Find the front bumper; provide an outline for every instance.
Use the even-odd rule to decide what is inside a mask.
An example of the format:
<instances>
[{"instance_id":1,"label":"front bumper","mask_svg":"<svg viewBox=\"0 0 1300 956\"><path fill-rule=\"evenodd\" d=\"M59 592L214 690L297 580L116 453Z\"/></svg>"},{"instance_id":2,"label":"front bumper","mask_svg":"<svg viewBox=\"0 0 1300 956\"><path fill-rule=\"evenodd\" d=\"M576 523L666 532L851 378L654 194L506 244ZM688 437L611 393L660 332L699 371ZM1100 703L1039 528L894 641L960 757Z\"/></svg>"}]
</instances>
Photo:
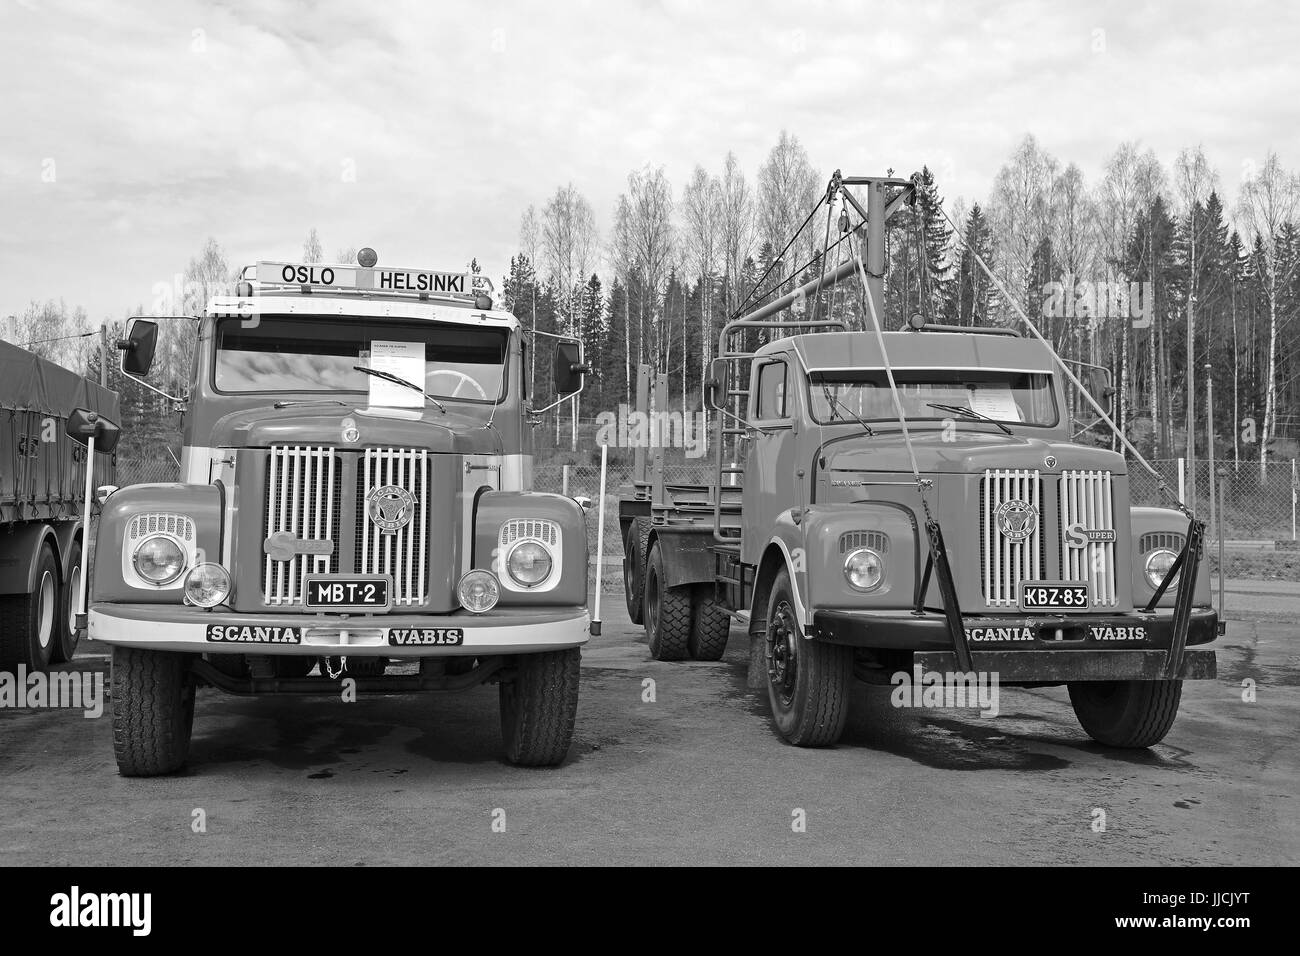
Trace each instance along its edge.
<instances>
[{"instance_id":1,"label":"front bumper","mask_svg":"<svg viewBox=\"0 0 1300 956\"><path fill-rule=\"evenodd\" d=\"M1172 636L1173 609L1163 609L1150 613L1137 611L1114 614L1045 615L962 615L970 651L995 649L1012 651L1053 650L1071 653L1086 650L1168 649ZM919 616L908 610L815 610L808 637L857 647L919 651L951 651L952 641L946 620L941 613L928 611ZM1212 607L1198 607L1191 610L1186 647L1213 642L1218 633L1218 614Z\"/></svg>"},{"instance_id":2,"label":"front bumper","mask_svg":"<svg viewBox=\"0 0 1300 956\"><path fill-rule=\"evenodd\" d=\"M326 615L262 615L213 611L177 605L130 605L98 603L90 607L88 639L112 645L181 652L365 657L479 656L530 653L578 647L587 642L590 617L587 607L523 608L496 608L484 614L407 615L395 614L344 619ZM461 644L444 643L459 629ZM431 643L410 643L414 632L419 632L415 639Z\"/></svg>"}]
</instances>

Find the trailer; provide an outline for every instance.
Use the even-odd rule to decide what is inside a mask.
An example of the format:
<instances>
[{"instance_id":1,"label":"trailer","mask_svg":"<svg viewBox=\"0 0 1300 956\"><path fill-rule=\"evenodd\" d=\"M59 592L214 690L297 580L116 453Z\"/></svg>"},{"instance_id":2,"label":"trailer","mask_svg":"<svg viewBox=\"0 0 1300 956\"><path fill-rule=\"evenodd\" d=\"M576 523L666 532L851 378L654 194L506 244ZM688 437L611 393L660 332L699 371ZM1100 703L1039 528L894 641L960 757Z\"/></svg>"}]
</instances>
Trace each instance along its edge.
<instances>
[{"instance_id":1,"label":"trailer","mask_svg":"<svg viewBox=\"0 0 1300 956\"><path fill-rule=\"evenodd\" d=\"M33 671L72 659L81 631L75 620L81 573L83 538L83 490L87 483L87 446L65 433L73 409L86 409L115 421L119 418L117 394L11 343L0 341L0 670L11 671L21 665ZM115 456L110 452L95 454L91 485L111 485L115 476Z\"/></svg>"},{"instance_id":2,"label":"trailer","mask_svg":"<svg viewBox=\"0 0 1300 956\"><path fill-rule=\"evenodd\" d=\"M1113 393L1106 369L1085 367L1086 385L1021 310L1023 329L946 327L925 316L882 316L885 221L916 195L914 180L841 176L837 170L826 190L827 236L838 220L840 239L822 250L820 274L793 290L733 316L722 328L705 399L714 416L712 473L708 485L679 485L664 480L663 449L642 450L619 505L629 615L644 627L655 660L720 659L734 618L748 633L750 687L766 689L776 730L792 745L834 744L846 724L850 680L896 685L934 675L959 687L1065 685L1082 729L1103 745L1142 748L1162 740L1175 720L1184 680L1214 678L1217 659L1207 645L1223 632L1201 560L1204 525L1176 497L1168 509L1130 506L1129 465L1151 468L1118 430L1131 457L1075 441L1067 384L1113 429L1105 403ZM851 282L864 308L855 325L818 307L821 292ZM664 381L643 368L638 385L638 411L649 411L666 392ZM842 245L842 261L832 267L828 253Z\"/></svg>"}]
</instances>

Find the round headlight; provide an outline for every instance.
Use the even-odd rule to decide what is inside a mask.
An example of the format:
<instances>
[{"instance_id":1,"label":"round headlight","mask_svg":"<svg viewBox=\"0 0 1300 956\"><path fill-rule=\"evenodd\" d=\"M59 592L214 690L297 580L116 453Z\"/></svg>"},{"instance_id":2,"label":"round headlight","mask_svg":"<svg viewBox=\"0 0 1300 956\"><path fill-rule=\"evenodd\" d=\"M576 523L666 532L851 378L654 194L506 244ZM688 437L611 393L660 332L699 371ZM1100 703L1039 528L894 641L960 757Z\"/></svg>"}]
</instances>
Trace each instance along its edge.
<instances>
[{"instance_id":1,"label":"round headlight","mask_svg":"<svg viewBox=\"0 0 1300 956\"><path fill-rule=\"evenodd\" d=\"M523 587L535 587L547 579L551 572L553 562L549 551L540 542L530 541L523 541L511 550L507 559L507 569L512 580Z\"/></svg>"},{"instance_id":2,"label":"round headlight","mask_svg":"<svg viewBox=\"0 0 1300 956\"><path fill-rule=\"evenodd\" d=\"M186 576L184 587L185 597L195 606L209 608L223 603L230 594L231 584L229 574L223 566L210 563L203 563L192 568Z\"/></svg>"},{"instance_id":3,"label":"round headlight","mask_svg":"<svg viewBox=\"0 0 1300 956\"><path fill-rule=\"evenodd\" d=\"M499 585L495 576L489 571L478 569L467 572L461 579L457 588L457 595L462 607L474 613L483 613L494 607L499 598Z\"/></svg>"},{"instance_id":4,"label":"round headlight","mask_svg":"<svg viewBox=\"0 0 1300 956\"><path fill-rule=\"evenodd\" d=\"M869 548L859 548L845 558L844 573L851 586L860 591L871 591L879 586L884 576L884 560L880 554Z\"/></svg>"},{"instance_id":5,"label":"round headlight","mask_svg":"<svg viewBox=\"0 0 1300 956\"><path fill-rule=\"evenodd\" d=\"M156 585L166 585L177 579L184 570L185 560L185 553L179 544L171 538L159 534L144 539L136 548L133 557L134 568L141 578Z\"/></svg>"},{"instance_id":6,"label":"round headlight","mask_svg":"<svg viewBox=\"0 0 1300 956\"><path fill-rule=\"evenodd\" d=\"M1177 553L1167 549L1162 549L1151 552L1148 556L1145 563L1145 570L1146 576L1152 588L1158 588L1177 558ZM1170 587L1176 586L1181 573L1171 581Z\"/></svg>"}]
</instances>

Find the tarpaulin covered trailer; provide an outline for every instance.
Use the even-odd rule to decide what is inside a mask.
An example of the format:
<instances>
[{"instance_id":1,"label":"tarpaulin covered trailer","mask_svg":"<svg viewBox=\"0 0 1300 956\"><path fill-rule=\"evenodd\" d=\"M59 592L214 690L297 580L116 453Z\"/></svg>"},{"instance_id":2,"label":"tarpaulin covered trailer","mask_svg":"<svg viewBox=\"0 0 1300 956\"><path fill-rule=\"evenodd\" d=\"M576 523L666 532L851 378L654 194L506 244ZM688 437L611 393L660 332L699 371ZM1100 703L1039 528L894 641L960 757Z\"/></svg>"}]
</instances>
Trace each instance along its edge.
<instances>
[{"instance_id":1,"label":"tarpaulin covered trailer","mask_svg":"<svg viewBox=\"0 0 1300 956\"><path fill-rule=\"evenodd\" d=\"M120 418L117 394L15 345L0 340L0 670L13 670L19 663L35 669L71 658L78 638L73 619L79 582L83 497L86 484L87 448L64 433L68 415L76 408L89 409L116 423ZM113 483L115 473L114 455L97 453L94 462L93 486Z\"/></svg>"}]
</instances>

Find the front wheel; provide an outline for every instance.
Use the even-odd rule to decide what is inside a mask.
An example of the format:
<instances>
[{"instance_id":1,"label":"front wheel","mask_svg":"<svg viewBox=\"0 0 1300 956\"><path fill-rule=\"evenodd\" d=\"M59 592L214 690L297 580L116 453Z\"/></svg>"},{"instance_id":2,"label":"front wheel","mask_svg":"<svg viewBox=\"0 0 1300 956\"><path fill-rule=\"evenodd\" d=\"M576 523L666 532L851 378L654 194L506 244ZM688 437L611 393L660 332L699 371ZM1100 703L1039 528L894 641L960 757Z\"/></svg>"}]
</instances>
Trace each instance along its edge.
<instances>
[{"instance_id":1,"label":"front wheel","mask_svg":"<svg viewBox=\"0 0 1300 956\"><path fill-rule=\"evenodd\" d=\"M1112 747L1135 749L1147 748L1161 741L1172 727L1180 704L1182 680L1154 681L1070 682L1068 688L1071 703L1082 728L1097 742Z\"/></svg>"},{"instance_id":2,"label":"front wheel","mask_svg":"<svg viewBox=\"0 0 1300 956\"><path fill-rule=\"evenodd\" d=\"M113 649L111 681L112 719L115 754L120 773L129 777L147 777L173 773L183 766L188 756L195 705L195 684L190 673L188 655L118 646Z\"/></svg>"},{"instance_id":3,"label":"front wheel","mask_svg":"<svg viewBox=\"0 0 1300 956\"><path fill-rule=\"evenodd\" d=\"M575 722L579 691L580 649L572 649L523 655L516 658L514 679L499 684L499 706L505 756L510 763L522 766L555 766L563 761L571 744Z\"/></svg>"},{"instance_id":4,"label":"front wheel","mask_svg":"<svg viewBox=\"0 0 1300 956\"><path fill-rule=\"evenodd\" d=\"M782 568L774 583L769 602L765 639L769 698L775 725L783 738L794 746L811 747L827 746L838 741L846 723L853 662L853 648L805 639L794 609L793 592L788 572Z\"/></svg>"}]
</instances>

